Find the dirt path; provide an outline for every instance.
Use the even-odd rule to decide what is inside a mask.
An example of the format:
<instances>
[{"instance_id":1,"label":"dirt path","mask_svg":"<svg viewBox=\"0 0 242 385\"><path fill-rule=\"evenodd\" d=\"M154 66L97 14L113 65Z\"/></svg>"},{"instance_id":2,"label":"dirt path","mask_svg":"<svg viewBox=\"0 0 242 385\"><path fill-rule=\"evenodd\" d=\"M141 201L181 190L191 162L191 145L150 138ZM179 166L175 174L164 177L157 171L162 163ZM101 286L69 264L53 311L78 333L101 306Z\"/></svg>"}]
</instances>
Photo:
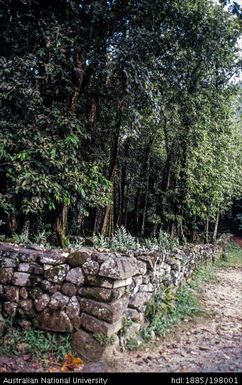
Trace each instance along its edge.
<instances>
[{"instance_id":1,"label":"dirt path","mask_svg":"<svg viewBox=\"0 0 242 385\"><path fill-rule=\"evenodd\" d=\"M202 289L202 297L203 307L209 317L196 319L191 321L185 319L167 339L159 339L151 343L143 350L135 352L124 351L111 367L103 363L92 363L84 366L83 371L88 372L190 372L212 372L216 371L235 372L242 371L242 302L242 269L234 268L218 269L215 282L206 283ZM37 360L29 354L20 356L0 356L0 372L20 372L24 371L28 372L49 371Z\"/></svg>"},{"instance_id":2,"label":"dirt path","mask_svg":"<svg viewBox=\"0 0 242 385\"><path fill-rule=\"evenodd\" d=\"M230 268L228 269L218 269L215 282L209 283L204 286L202 290L202 297L203 307L210 316L209 318L185 322L167 339L153 342L153 345L146 349L146 352L125 352L122 357L112 370L120 372L190 372L194 371L201 372L217 372L221 371L230 372L242 372L242 273L241 269Z\"/></svg>"}]
</instances>

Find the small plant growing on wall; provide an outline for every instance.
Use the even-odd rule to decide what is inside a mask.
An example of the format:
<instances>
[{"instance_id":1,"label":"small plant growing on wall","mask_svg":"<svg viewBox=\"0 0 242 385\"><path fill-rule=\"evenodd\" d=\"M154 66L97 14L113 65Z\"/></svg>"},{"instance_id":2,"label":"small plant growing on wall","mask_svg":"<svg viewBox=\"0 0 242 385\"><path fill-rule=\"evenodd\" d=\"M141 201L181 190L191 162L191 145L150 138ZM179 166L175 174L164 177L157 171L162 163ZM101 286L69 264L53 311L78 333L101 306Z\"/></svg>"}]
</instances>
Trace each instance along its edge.
<instances>
[{"instance_id":1,"label":"small plant growing on wall","mask_svg":"<svg viewBox=\"0 0 242 385\"><path fill-rule=\"evenodd\" d=\"M95 333L94 332L93 337L94 339L99 342L100 345L105 346L112 345L115 341L115 337L113 335L109 337L108 337L103 334L99 332Z\"/></svg>"},{"instance_id":2,"label":"small plant growing on wall","mask_svg":"<svg viewBox=\"0 0 242 385\"><path fill-rule=\"evenodd\" d=\"M125 346L127 350L134 351L138 349L141 345L141 342L138 340L134 338L129 338L131 339L127 339L125 343Z\"/></svg>"}]
</instances>

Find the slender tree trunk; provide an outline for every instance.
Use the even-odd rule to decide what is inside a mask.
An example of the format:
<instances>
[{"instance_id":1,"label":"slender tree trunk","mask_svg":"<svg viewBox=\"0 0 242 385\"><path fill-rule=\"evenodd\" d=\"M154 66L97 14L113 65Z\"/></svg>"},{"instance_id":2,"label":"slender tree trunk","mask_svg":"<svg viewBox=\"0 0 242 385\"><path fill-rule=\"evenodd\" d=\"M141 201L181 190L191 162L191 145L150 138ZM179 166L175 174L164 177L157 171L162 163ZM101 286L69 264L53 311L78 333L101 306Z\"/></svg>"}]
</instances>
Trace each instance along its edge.
<instances>
[{"instance_id":1,"label":"slender tree trunk","mask_svg":"<svg viewBox=\"0 0 242 385\"><path fill-rule=\"evenodd\" d=\"M187 241L185 234L184 235L183 223L181 222L178 226L182 241L184 242L182 243L186 243Z\"/></svg>"},{"instance_id":2,"label":"slender tree trunk","mask_svg":"<svg viewBox=\"0 0 242 385\"><path fill-rule=\"evenodd\" d=\"M150 160L149 158L148 164L147 175L146 186L145 199L143 212L142 217L141 235L143 237L145 233L145 228L146 214L148 202L149 191L149 187L150 169Z\"/></svg>"},{"instance_id":3,"label":"slender tree trunk","mask_svg":"<svg viewBox=\"0 0 242 385\"><path fill-rule=\"evenodd\" d=\"M88 122L90 127L92 128L92 127L96 121L97 113L98 98L97 96L93 96L91 102L91 106Z\"/></svg>"},{"instance_id":4,"label":"slender tree trunk","mask_svg":"<svg viewBox=\"0 0 242 385\"><path fill-rule=\"evenodd\" d=\"M74 71L75 75L74 80L74 89L71 101L71 111L74 113L76 113L77 105L80 92L84 77L84 70L85 62L83 57L79 54L77 54L75 66Z\"/></svg>"},{"instance_id":5,"label":"slender tree trunk","mask_svg":"<svg viewBox=\"0 0 242 385\"><path fill-rule=\"evenodd\" d=\"M94 224L94 234L98 233L100 231L102 219L103 213L103 209L99 207L96 210Z\"/></svg>"},{"instance_id":6,"label":"slender tree trunk","mask_svg":"<svg viewBox=\"0 0 242 385\"><path fill-rule=\"evenodd\" d=\"M127 221L128 217L128 213L129 199L129 187L128 185L126 189L126 193L125 202L124 209L123 224L126 229L128 225Z\"/></svg>"},{"instance_id":7,"label":"slender tree trunk","mask_svg":"<svg viewBox=\"0 0 242 385\"><path fill-rule=\"evenodd\" d=\"M101 232L104 235L110 237L112 234L114 230L114 220L113 209L113 205L111 202L106 208L103 224Z\"/></svg>"},{"instance_id":8,"label":"slender tree trunk","mask_svg":"<svg viewBox=\"0 0 242 385\"><path fill-rule=\"evenodd\" d=\"M217 238L218 228L219 224L220 212L218 211L216 218L216 219L214 230L212 239L214 243L215 242Z\"/></svg>"},{"instance_id":9,"label":"slender tree trunk","mask_svg":"<svg viewBox=\"0 0 242 385\"><path fill-rule=\"evenodd\" d=\"M68 220L68 207L63 205L64 206L61 206L57 213L55 225L54 225L58 243L61 247L65 246L67 238L66 236L67 232Z\"/></svg>"},{"instance_id":10,"label":"slender tree trunk","mask_svg":"<svg viewBox=\"0 0 242 385\"><path fill-rule=\"evenodd\" d=\"M156 136L156 132L154 135L150 137L148 143L147 143L144 155L144 159L140 173L140 183L136 193L135 203L134 212L134 232L139 235L140 228L139 223L140 225L140 220L139 216L140 206L141 199L143 186L142 187L143 181L146 177L147 171L149 167L149 164L152 146Z\"/></svg>"},{"instance_id":11,"label":"slender tree trunk","mask_svg":"<svg viewBox=\"0 0 242 385\"><path fill-rule=\"evenodd\" d=\"M153 226L152 235L155 237L157 234L157 228L158 226L156 222Z\"/></svg>"},{"instance_id":12,"label":"slender tree trunk","mask_svg":"<svg viewBox=\"0 0 242 385\"><path fill-rule=\"evenodd\" d=\"M76 57L76 61L74 71L74 79L73 86L74 86L72 95L70 103L67 101L67 106L73 114L76 114L78 104L78 100L80 93L84 77L84 68L85 62L83 57L78 53ZM54 225L58 242L59 245L63 247L65 245L67 237L68 217L68 213L69 207L63 204L58 212L56 218L55 225Z\"/></svg>"},{"instance_id":13,"label":"slender tree trunk","mask_svg":"<svg viewBox=\"0 0 242 385\"><path fill-rule=\"evenodd\" d=\"M134 233L137 234L138 234L139 228L139 211L141 196L141 189L139 186L136 193L135 203L134 212Z\"/></svg>"},{"instance_id":14,"label":"slender tree trunk","mask_svg":"<svg viewBox=\"0 0 242 385\"><path fill-rule=\"evenodd\" d=\"M123 225L124 223L124 216L125 216L124 212L125 200L125 194L126 176L126 171L124 166L123 165L121 172L120 189L120 224Z\"/></svg>"},{"instance_id":15,"label":"slender tree trunk","mask_svg":"<svg viewBox=\"0 0 242 385\"><path fill-rule=\"evenodd\" d=\"M16 231L17 227L17 219L15 214L10 214L8 217L8 225L11 232L12 233L14 233Z\"/></svg>"},{"instance_id":16,"label":"slender tree trunk","mask_svg":"<svg viewBox=\"0 0 242 385\"><path fill-rule=\"evenodd\" d=\"M113 194L114 192L114 181L116 169L118 153L120 131L121 119L119 118L117 123L116 132L114 139L113 147L110 161L109 174L109 179L112 183L112 187L110 192ZM110 202L106 208L105 211L101 232L103 235L110 236L112 233L114 229L114 221L113 214L114 216L113 202Z\"/></svg>"},{"instance_id":17,"label":"slender tree trunk","mask_svg":"<svg viewBox=\"0 0 242 385\"><path fill-rule=\"evenodd\" d=\"M206 220L205 227L205 242L208 243L209 243L209 220Z\"/></svg>"}]
</instances>

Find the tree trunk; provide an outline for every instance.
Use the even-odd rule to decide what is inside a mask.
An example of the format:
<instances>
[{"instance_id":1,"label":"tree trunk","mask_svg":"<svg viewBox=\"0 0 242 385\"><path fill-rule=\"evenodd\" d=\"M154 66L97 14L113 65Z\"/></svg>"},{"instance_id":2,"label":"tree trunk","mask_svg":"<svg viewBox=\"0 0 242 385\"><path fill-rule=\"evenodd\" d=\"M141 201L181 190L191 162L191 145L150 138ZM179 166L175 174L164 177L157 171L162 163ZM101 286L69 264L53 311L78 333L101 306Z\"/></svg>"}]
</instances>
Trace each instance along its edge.
<instances>
[{"instance_id":1,"label":"tree trunk","mask_svg":"<svg viewBox=\"0 0 242 385\"><path fill-rule=\"evenodd\" d=\"M128 214L129 198L129 185L128 185L126 190L126 194L124 207L124 211L123 222L122 222L124 227L127 229L127 224Z\"/></svg>"},{"instance_id":2,"label":"tree trunk","mask_svg":"<svg viewBox=\"0 0 242 385\"><path fill-rule=\"evenodd\" d=\"M120 131L121 119L119 118L117 123L112 152L110 161L109 174L109 180L112 182L111 193L114 194L114 181L116 169L118 152ZM113 214L114 216L113 202L112 202L110 203L109 203L105 210L105 211L102 228L100 233L109 237L112 233L114 229L114 221Z\"/></svg>"},{"instance_id":3,"label":"tree trunk","mask_svg":"<svg viewBox=\"0 0 242 385\"><path fill-rule=\"evenodd\" d=\"M57 238L58 244L59 246L64 247L66 244L67 239L67 235L68 215L68 207L66 206L62 206L59 211L56 218L55 226L55 230Z\"/></svg>"},{"instance_id":4,"label":"tree trunk","mask_svg":"<svg viewBox=\"0 0 242 385\"><path fill-rule=\"evenodd\" d=\"M187 242L186 235L185 237L182 221L178 226L178 227L180 231L179 230L181 237L181 238L184 244Z\"/></svg>"},{"instance_id":5,"label":"tree trunk","mask_svg":"<svg viewBox=\"0 0 242 385\"><path fill-rule=\"evenodd\" d=\"M209 243L209 220L206 220L205 227L205 242L208 243Z\"/></svg>"},{"instance_id":6,"label":"tree trunk","mask_svg":"<svg viewBox=\"0 0 242 385\"><path fill-rule=\"evenodd\" d=\"M148 160L147 175L146 185L145 200L144 207L142 215L142 221L141 232L141 236L143 237L145 233L145 228L146 214L148 202L149 190L149 186L150 168L150 159Z\"/></svg>"},{"instance_id":7,"label":"tree trunk","mask_svg":"<svg viewBox=\"0 0 242 385\"><path fill-rule=\"evenodd\" d=\"M119 226L122 225L124 225L124 219L125 215L124 212L125 198L125 194L126 176L126 170L124 166L123 165L121 170L120 185L120 192L119 209L118 222L117 222Z\"/></svg>"},{"instance_id":8,"label":"tree trunk","mask_svg":"<svg viewBox=\"0 0 242 385\"><path fill-rule=\"evenodd\" d=\"M74 80L74 90L71 101L71 110L74 114L76 112L78 101L79 96L80 92L84 77L84 58L79 55L81 54L77 54L76 60L76 64L74 70L74 75L75 73Z\"/></svg>"},{"instance_id":9,"label":"tree trunk","mask_svg":"<svg viewBox=\"0 0 242 385\"><path fill-rule=\"evenodd\" d=\"M17 219L15 214L12 214L8 215L8 224L11 234L14 233L15 233L15 232L17 228Z\"/></svg>"},{"instance_id":10,"label":"tree trunk","mask_svg":"<svg viewBox=\"0 0 242 385\"><path fill-rule=\"evenodd\" d=\"M139 211L141 195L141 189L139 186L136 193L135 203L134 212L134 232L137 236L139 229Z\"/></svg>"},{"instance_id":11,"label":"tree trunk","mask_svg":"<svg viewBox=\"0 0 242 385\"><path fill-rule=\"evenodd\" d=\"M139 219L140 201L141 203L142 190L143 188L142 183L146 176L149 165L151 152L152 146L156 136L155 132L149 139L148 143L147 143L144 155L144 159L140 173L140 183L136 194L134 212L134 231L138 236L140 230L139 223L140 223Z\"/></svg>"},{"instance_id":12,"label":"tree trunk","mask_svg":"<svg viewBox=\"0 0 242 385\"><path fill-rule=\"evenodd\" d=\"M214 243L215 242L217 238L218 228L219 224L220 212L218 211L216 218L216 219L214 230L212 239Z\"/></svg>"},{"instance_id":13,"label":"tree trunk","mask_svg":"<svg viewBox=\"0 0 242 385\"><path fill-rule=\"evenodd\" d=\"M95 216L94 227L94 234L98 233L100 231L102 218L103 210L102 208L98 207L96 210Z\"/></svg>"},{"instance_id":14,"label":"tree trunk","mask_svg":"<svg viewBox=\"0 0 242 385\"><path fill-rule=\"evenodd\" d=\"M101 232L104 235L110 237L112 234L114 230L114 221L113 208L113 204L111 203L106 207L104 219L103 222L103 224Z\"/></svg>"}]
</instances>

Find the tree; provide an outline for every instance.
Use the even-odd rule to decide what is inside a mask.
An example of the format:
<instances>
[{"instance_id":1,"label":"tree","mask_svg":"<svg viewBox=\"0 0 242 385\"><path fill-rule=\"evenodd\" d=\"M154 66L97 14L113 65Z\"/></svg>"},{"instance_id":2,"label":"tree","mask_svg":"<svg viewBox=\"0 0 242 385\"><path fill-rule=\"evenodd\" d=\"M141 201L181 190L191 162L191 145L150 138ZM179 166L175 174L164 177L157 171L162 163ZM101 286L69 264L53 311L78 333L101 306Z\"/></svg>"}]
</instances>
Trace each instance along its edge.
<instances>
[{"instance_id":1,"label":"tree","mask_svg":"<svg viewBox=\"0 0 242 385\"><path fill-rule=\"evenodd\" d=\"M23 229L29 223L30 234L35 234L41 228L51 224L57 244L64 245L69 234L78 235L101 231L109 236L117 226L125 225L134 234L142 236L161 227L182 239L192 238L195 227L202 233L209 222L214 222L217 211L224 211L238 194L237 184L239 143L236 125L232 123L234 86L232 80L239 68L237 42L240 35L239 21L222 7L206 0L164 1L127 0L33 1L10 0L1 2L0 9L1 24L0 65L1 80L0 97L1 108L0 117L0 214L5 226L2 231L10 235ZM228 174L234 176L228 181ZM202 169L195 167L199 163Z\"/></svg>"}]
</instances>

